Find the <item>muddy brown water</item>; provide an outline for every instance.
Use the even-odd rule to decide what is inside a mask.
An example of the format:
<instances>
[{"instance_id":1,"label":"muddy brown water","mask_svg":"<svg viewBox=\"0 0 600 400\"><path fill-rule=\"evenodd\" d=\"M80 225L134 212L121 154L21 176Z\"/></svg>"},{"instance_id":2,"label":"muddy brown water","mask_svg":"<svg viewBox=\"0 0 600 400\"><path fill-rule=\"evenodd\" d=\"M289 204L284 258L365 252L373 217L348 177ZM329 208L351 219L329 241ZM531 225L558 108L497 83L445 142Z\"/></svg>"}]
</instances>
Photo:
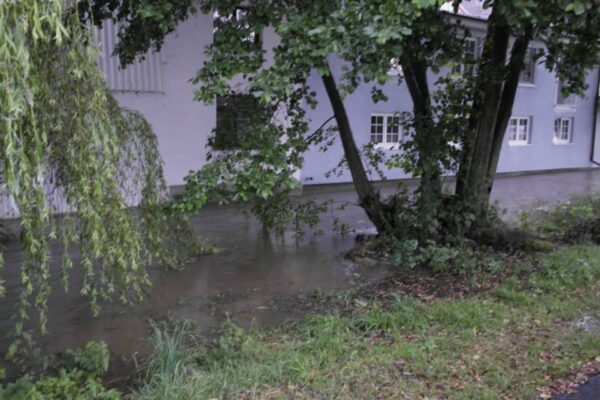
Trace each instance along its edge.
<instances>
[{"instance_id":1,"label":"muddy brown water","mask_svg":"<svg viewBox=\"0 0 600 400\"><path fill-rule=\"evenodd\" d=\"M355 244L354 234L343 237L331 230L334 214L359 232L374 232L361 209L351 206L342 211L334 205L323 216L321 224L325 234L315 235L309 232L301 239L295 238L291 230L280 237L263 235L259 222L244 213L240 206L208 207L192 221L199 234L221 249L221 253L199 257L180 271L165 271L158 266L152 268L152 286L141 304L126 306L117 303L103 304L99 316L92 316L88 302L78 294L77 283L82 278L74 271L71 290L67 293L60 289L56 273L53 281L54 291L50 297L48 333L37 340L45 353L50 354L82 345L91 340L105 340L113 354L124 356L146 352L149 320L170 317L191 319L207 330L218 325L228 313L233 321L247 328L254 323L262 325L276 325L288 320L302 317L302 313L275 308L273 299L321 290L327 292L347 289L359 282L379 279L386 274L386 266L357 266L343 257ZM600 190L600 171L588 170L575 172L499 178L496 183L492 197L506 210L508 219L514 217L519 210L534 207L540 201L550 202L563 201L573 194ZM7 290L6 296L0 301L0 311L3 318L0 322L0 351L5 352L9 343L5 336L14 328L9 317L20 289L18 276L22 255L19 243L11 243L5 249L5 265L2 274ZM338 201L354 201L355 197L349 185L325 188L305 187L304 196L320 199L333 198Z\"/></svg>"}]
</instances>

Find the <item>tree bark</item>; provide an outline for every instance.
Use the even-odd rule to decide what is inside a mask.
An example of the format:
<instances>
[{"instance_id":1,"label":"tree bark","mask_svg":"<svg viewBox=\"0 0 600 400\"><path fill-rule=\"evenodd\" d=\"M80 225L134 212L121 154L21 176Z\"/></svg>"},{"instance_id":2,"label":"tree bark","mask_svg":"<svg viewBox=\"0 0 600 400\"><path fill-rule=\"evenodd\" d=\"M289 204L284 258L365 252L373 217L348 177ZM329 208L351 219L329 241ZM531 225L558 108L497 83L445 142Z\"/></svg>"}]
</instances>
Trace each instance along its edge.
<instances>
[{"instance_id":1,"label":"tree bark","mask_svg":"<svg viewBox=\"0 0 600 400\"><path fill-rule=\"evenodd\" d=\"M324 85L332 107L336 121L346 160L352 176L354 185L359 198L359 203L380 234L388 233L393 235L393 228L392 217L385 203L381 201L379 193L375 191L367 176L359 151L356 145L345 107L329 65L325 63L326 73L321 76Z\"/></svg>"},{"instance_id":2,"label":"tree bark","mask_svg":"<svg viewBox=\"0 0 600 400\"><path fill-rule=\"evenodd\" d=\"M425 61L412 59L404 57L402 61L402 67L405 79L413 104L413 109L415 133L414 140L419 156L417 163L417 167L420 173L419 197L417 203L417 210L422 226L421 239L426 239L437 231L438 209L440 203L442 187L441 182L441 169L439 163L439 155L437 151L443 144L439 143L439 138L435 133L431 105L431 100L427 77L427 65Z\"/></svg>"},{"instance_id":3,"label":"tree bark","mask_svg":"<svg viewBox=\"0 0 600 400\"><path fill-rule=\"evenodd\" d=\"M483 193L481 194L483 205L488 205L498 164L505 133L511 116L521 73L524 65L524 61L531 38L532 32L532 25L526 27L524 34L516 39L513 45L505 82L500 101L496 125L490 158L488 163L486 180Z\"/></svg>"},{"instance_id":4,"label":"tree bark","mask_svg":"<svg viewBox=\"0 0 600 400\"><path fill-rule=\"evenodd\" d=\"M482 57L482 66L477 83L471 126L473 134L472 141L466 140L465 152L458 175L456 193L465 211L473 213L477 219L484 216L489 207L490 196L507 125L510 119L518 86L520 74L523 68L525 56L532 36L532 25L526 26L523 34L516 39L511 49L509 63L505 65L510 35L508 26L498 21L493 11L490 21L486 50Z\"/></svg>"},{"instance_id":5,"label":"tree bark","mask_svg":"<svg viewBox=\"0 0 600 400\"><path fill-rule=\"evenodd\" d=\"M466 212L474 214L476 218L482 217L487 207L489 200L489 195L486 184L490 165L490 160L494 149L500 105L503 90L505 63L508 49L510 34L508 27L498 20L497 9L495 6L489 19L487 36L476 84L472 115L469 125L469 133L465 141L464 154L457 177L457 185L456 190L458 200Z\"/></svg>"}]
</instances>

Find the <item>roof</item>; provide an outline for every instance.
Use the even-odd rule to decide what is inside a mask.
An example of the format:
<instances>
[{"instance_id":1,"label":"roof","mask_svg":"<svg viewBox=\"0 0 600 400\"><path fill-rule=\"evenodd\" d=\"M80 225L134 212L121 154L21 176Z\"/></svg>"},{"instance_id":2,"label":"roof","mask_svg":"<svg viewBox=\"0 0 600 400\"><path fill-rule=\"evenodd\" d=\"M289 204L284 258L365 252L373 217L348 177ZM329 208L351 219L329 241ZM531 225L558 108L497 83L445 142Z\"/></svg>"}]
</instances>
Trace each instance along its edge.
<instances>
[{"instance_id":1,"label":"roof","mask_svg":"<svg viewBox=\"0 0 600 400\"><path fill-rule=\"evenodd\" d=\"M457 15L483 20L487 20L491 12L491 8L483 8L483 0L462 0L460 4L456 13ZM446 12L455 13L453 8L452 1L448 1L442 5L441 9Z\"/></svg>"}]
</instances>

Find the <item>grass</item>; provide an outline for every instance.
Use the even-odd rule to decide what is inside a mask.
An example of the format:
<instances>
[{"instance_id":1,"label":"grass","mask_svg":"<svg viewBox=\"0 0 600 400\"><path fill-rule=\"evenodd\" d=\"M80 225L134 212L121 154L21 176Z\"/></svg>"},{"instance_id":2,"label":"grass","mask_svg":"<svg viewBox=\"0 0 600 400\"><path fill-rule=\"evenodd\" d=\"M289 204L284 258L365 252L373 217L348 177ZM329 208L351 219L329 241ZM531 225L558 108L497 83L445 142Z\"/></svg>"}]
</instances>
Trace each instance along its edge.
<instances>
[{"instance_id":1,"label":"grass","mask_svg":"<svg viewBox=\"0 0 600 400\"><path fill-rule=\"evenodd\" d=\"M519 399L536 398L544 386L569 375L571 369L600 356L600 332L586 332L574 323L585 315L600 316L600 247L595 245L570 245L550 253L535 256L528 274L519 273L489 292L465 299L439 298L429 301L422 301L399 292L389 294L393 301L365 300L352 302L352 312L332 312L327 315L316 315L296 324L277 329L253 329L245 332L229 322L224 326L221 338L210 346L193 340L196 334L190 324L155 330L156 353L149 361L147 375L138 389L129 396L141 399L289 399L427 399Z\"/></svg>"},{"instance_id":2,"label":"grass","mask_svg":"<svg viewBox=\"0 0 600 400\"><path fill-rule=\"evenodd\" d=\"M189 397L171 397L171 393L179 392L180 377L186 375L190 365L193 361L194 352L193 348L199 345L198 336L194 331L190 322L186 321L179 321L174 323L170 322L159 324L152 322L152 335L153 353L142 367L145 372L144 384L137 396L143 398L154 398L158 399L177 398L191 398Z\"/></svg>"}]
</instances>

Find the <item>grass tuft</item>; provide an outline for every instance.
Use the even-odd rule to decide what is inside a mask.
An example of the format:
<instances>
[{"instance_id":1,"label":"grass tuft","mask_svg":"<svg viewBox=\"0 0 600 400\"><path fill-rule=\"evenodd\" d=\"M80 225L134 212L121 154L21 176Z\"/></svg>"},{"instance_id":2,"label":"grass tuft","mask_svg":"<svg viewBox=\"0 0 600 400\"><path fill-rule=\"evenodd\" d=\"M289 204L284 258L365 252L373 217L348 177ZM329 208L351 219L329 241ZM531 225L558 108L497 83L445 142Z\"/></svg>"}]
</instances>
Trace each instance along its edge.
<instances>
[{"instance_id":1,"label":"grass tuft","mask_svg":"<svg viewBox=\"0 0 600 400\"><path fill-rule=\"evenodd\" d=\"M143 366L144 376L143 385L133 394L133 398L146 399L189 399L189 390L193 388L192 384L193 380L187 380L194 375L192 372L199 353L203 349L198 339L199 335L190 321L170 321L159 323L151 321L152 334L150 340L154 351Z\"/></svg>"}]
</instances>

